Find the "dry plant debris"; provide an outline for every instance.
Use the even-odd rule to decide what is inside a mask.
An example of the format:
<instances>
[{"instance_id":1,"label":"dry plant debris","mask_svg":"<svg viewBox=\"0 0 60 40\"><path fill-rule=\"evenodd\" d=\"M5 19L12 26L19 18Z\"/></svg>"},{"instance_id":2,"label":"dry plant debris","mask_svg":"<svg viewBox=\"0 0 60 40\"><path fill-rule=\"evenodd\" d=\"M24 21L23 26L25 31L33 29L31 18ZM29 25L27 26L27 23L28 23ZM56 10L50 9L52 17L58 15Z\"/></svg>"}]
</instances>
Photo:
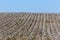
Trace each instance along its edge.
<instances>
[{"instance_id":1,"label":"dry plant debris","mask_svg":"<svg viewBox=\"0 0 60 40\"><path fill-rule=\"evenodd\" d=\"M60 40L60 14L44 14L40 13L40 14L26 13L0 13L0 40Z\"/></svg>"}]
</instances>

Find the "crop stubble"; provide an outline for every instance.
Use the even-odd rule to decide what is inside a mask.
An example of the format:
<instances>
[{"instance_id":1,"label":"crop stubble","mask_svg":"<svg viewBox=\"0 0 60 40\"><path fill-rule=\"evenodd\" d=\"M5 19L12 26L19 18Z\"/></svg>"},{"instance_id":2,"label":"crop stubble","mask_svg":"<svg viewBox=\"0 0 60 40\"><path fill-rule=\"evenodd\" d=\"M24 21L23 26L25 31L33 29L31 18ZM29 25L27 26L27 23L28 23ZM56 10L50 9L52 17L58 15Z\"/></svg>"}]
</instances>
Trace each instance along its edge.
<instances>
[{"instance_id":1,"label":"crop stubble","mask_svg":"<svg viewBox=\"0 0 60 40\"><path fill-rule=\"evenodd\" d=\"M0 40L60 40L60 14L41 14L43 13L38 14L26 13L0 13Z\"/></svg>"}]
</instances>

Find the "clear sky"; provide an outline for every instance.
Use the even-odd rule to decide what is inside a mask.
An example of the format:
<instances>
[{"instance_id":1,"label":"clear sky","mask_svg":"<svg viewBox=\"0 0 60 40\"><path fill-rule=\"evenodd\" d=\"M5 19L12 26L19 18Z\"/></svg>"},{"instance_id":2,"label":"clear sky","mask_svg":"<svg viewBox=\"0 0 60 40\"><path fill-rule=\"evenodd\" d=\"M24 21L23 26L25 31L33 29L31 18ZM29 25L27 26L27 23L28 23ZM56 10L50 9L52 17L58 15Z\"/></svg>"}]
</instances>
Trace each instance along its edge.
<instances>
[{"instance_id":1,"label":"clear sky","mask_svg":"<svg viewBox=\"0 0 60 40\"><path fill-rule=\"evenodd\" d=\"M60 0L0 0L0 12L53 12L60 13Z\"/></svg>"}]
</instances>

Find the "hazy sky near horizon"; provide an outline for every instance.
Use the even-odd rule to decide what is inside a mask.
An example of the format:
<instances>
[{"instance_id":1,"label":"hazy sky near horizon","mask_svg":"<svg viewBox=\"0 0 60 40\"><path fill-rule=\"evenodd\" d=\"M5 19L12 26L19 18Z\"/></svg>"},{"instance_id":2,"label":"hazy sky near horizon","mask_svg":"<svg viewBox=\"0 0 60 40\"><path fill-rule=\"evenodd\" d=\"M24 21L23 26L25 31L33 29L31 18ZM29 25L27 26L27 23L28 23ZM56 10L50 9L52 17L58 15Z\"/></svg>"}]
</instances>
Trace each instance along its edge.
<instances>
[{"instance_id":1,"label":"hazy sky near horizon","mask_svg":"<svg viewBox=\"0 0 60 40\"><path fill-rule=\"evenodd\" d=\"M53 12L60 13L60 0L0 0L0 12Z\"/></svg>"}]
</instances>

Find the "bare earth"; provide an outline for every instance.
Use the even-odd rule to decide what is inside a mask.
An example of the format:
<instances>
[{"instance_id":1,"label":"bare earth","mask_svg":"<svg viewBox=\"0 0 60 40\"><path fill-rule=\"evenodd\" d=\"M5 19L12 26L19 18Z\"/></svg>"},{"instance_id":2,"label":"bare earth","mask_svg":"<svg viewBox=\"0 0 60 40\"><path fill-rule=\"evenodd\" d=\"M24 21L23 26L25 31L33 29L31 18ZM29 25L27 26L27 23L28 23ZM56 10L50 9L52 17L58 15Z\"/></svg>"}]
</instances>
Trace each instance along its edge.
<instances>
[{"instance_id":1,"label":"bare earth","mask_svg":"<svg viewBox=\"0 0 60 40\"><path fill-rule=\"evenodd\" d=\"M0 13L0 40L60 40L60 14L39 14L25 13Z\"/></svg>"}]
</instances>

